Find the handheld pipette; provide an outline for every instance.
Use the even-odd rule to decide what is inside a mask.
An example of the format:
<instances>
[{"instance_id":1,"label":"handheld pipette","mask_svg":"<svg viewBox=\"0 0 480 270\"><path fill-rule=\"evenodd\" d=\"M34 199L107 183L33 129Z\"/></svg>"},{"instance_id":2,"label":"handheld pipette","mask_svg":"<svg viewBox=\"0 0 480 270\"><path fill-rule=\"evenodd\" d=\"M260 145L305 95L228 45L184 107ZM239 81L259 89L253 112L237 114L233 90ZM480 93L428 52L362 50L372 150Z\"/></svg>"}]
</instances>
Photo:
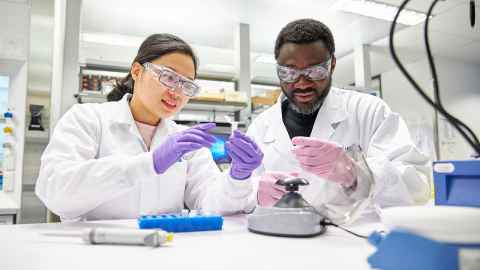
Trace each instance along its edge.
<instances>
[{"instance_id":1,"label":"handheld pipette","mask_svg":"<svg viewBox=\"0 0 480 270\"><path fill-rule=\"evenodd\" d=\"M80 231L63 231L42 233L43 235L61 237L81 237L85 243L92 244L108 244L131 245L143 245L153 247L157 247L165 243L173 241L173 234L160 230L150 230L128 229L97 228L96 228L90 228Z\"/></svg>"}]
</instances>

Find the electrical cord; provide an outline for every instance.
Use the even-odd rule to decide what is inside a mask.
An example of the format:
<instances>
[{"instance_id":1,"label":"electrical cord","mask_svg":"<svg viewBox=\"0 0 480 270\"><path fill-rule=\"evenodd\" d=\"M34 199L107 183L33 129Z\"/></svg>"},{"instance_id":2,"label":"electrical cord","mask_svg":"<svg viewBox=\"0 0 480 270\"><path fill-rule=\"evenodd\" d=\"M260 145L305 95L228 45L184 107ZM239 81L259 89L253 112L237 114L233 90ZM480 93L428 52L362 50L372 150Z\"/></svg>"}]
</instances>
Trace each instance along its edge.
<instances>
[{"instance_id":1,"label":"electrical cord","mask_svg":"<svg viewBox=\"0 0 480 270\"><path fill-rule=\"evenodd\" d=\"M397 21L400 14L410 0L404 0L400 6L397 12L391 25L389 37L389 46L390 52L394 61L402 73L407 79L414 88L426 102L430 105L448 120L475 151L478 154L480 154L480 145L477 138L472 130L465 124L453 116L449 113L441 106L432 100L425 92L417 83L403 65L399 59L395 51L394 44L394 35ZM431 61L433 58L430 49L428 49L427 53L429 57L429 61L430 69L436 72L434 64L432 65L433 61ZM437 75L432 73L434 81L434 87L438 84L438 80ZM438 87L436 89L436 96L439 95ZM430 16L426 16L426 24L428 21ZM430 10L430 15L433 9L432 5ZM428 37L428 26L426 36ZM426 43L428 43L428 39L426 39ZM467 136L467 132L469 133Z\"/></svg>"},{"instance_id":2,"label":"electrical cord","mask_svg":"<svg viewBox=\"0 0 480 270\"><path fill-rule=\"evenodd\" d=\"M462 123L458 124L458 119L453 117L447 112L446 112L444 108L440 106L436 106L435 102L432 101L416 83L400 62L396 54L394 48L392 53L393 37L393 31L391 31L390 36L390 44L392 55L396 63L399 67L402 72L419 93L426 101L443 115L448 119L461 134L465 137L466 135L463 130L459 130L459 125L466 126ZM399 13L400 12L409 1L405 1L399 9ZM391 30L395 28L396 20L394 20L395 23L392 23L392 28ZM473 141L467 136L466 140L470 143ZM439 80L435 80L436 84ZM473 134L473 133L470 129L470 133ZM399 14L398 12L396 18Z\"/></svg>"},{"instance_id":3,"label":"electrical cord","mask_svg":"<svg viewBox=\"0 0 480 270\"><path fill-rule=\"evenodd\" d=\"M470 0L470 23L471 27L474 27L475 25L475 0Z\"/></svg>"},{"instance_id":4,"label":"electrical cord","mask_svg":"<svg viewBox=\"0 0 480 270\"><path fill-rule=\"evenodd\" d=\"M359 234L345 228L339 225L332 222L325 220L323 220L319 223L323 226L333 226L338 228L348 233L360 238L367 239L368 239L368 236ZM379 231L379 233L384 233L384 231Z\"/></svg>"},{"instance_id":5,"label":"electrical cord","mask_svg":"<svg viewBox=\"0 0 480 270\"><path fill-rule=\"evenodd\" d=\"M439 85L439 81L434 61L431 50L429 38L429 27L430 19L426 19L424 26L424 38L426 50L430 68L432 74L434 91L435 99L438 106L443 109L446 114L448 114L448 118L450 118L461 126L468 132L470 137L474 140L475 144L480 145L479 141L472 130L458 119L453 116L446 111L441 100ZM429 18L431 17L433 10L435 6L440 0L434 0L430 6L427 13L426 17Z\"/></svg>"},{"instance_id":6,"label":"electrical cord","mask_svg":"<svg viewBox=\"0 0 480 270\"><path fill-rule=\"evenodd\" d=\"M322 218L320 222L320 225L325 227L327 226L331 226L336 227L359 238L368 239L368 236L359 234L349 230L337 224L332 222L326 218ZM319 212L316 208L310 205L311 210L312 210L316 213L321 216L325 216L323 214ZM384 231L380 231L381 234Z\"/></svg>"}]
</instances>

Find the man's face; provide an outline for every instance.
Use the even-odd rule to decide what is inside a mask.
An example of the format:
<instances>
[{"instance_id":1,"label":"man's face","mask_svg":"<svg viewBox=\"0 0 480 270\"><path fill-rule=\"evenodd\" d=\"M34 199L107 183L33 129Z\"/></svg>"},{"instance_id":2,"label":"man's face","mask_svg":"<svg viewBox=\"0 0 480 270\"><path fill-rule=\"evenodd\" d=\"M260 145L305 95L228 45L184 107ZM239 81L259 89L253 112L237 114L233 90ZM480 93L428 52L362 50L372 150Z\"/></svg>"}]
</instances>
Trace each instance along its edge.
<instances>
[{"instance_id":1,"label":"man's face","mask_svg":"<svg viewBox=\"0 0 480 270\"><path fill-rule=\"evenodd\" d=\"M325 44L321 41L311 42L313 43L302 44L286 43L281 47L277 61L280 66L301 70L315 66L326 62L331 58L329 75L320 80L312 80L309 76L301 75L295 82L285 82L280 80L282 90L289 100L291 108L300 113L306 114L310 114L317 110L322 104L324 99L327 95L331 86L331 78L335 65L335 57L331 56Z\"/></svg>"}]
</instances>

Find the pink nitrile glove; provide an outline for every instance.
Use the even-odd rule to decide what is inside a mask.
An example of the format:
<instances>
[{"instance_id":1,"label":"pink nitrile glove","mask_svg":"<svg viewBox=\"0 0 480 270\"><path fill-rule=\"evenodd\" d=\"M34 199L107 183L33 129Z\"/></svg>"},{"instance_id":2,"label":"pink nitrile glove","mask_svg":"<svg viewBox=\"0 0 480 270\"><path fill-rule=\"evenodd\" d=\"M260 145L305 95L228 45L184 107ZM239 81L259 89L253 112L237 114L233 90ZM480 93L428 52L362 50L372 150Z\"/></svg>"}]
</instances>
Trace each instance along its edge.
<instances>
[{"instance_id":1,"label":"pink nitrile glove","mask_svg":"<svg viewBox=\"0 0 480 270\"><path fill-rule=\"evenodd\" d=\"M270 207L274 205L286 192L285 187L275 184L277 180L284 179L292 177L298 177L299 174L296 172L289 172L289 173L273 171L267 171L260 177L258 190L257 195L257 201L259 206Z\"/></svg>"},{"instance_id":2,"label":"pink nitrile glove","mask_svg":"<svg viewBox=\"0 0 480 270\"><path fill-rule=\"evenodd\" d=\"M354 162L345 152L341 146L335 143L321 140L316 138L308 137L294 137L292 140L294 147L292 151L295 155L301 166L305 170L327 180L332 181L341 185L344 187L350 187L354 184L356 179L354 171Z\"/></svg>"}]
</instances>

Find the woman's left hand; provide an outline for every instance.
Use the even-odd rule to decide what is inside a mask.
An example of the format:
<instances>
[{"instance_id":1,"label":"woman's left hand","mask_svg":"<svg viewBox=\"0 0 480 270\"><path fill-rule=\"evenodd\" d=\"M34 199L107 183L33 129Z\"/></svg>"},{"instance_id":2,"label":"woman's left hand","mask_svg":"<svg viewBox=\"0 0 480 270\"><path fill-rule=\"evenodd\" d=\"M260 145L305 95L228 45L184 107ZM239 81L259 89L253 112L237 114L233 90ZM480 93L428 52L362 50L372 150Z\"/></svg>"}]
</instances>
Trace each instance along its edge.
<instances>
[{"instance_id":1,"label":"woman's left hand","mask_svg":"<svg viewBox=\"0 0 480 270\"><path fill-rule=\"evenodd\" d=\"M264 156L262 151L252 139L241 132L237 130L231 135L226 145L227 152L232 160L232 164L230 170L230 174L234 179L241 180L245 179L251 176L252 172L261 165Z\"/></svg>"},{"instance_id":2,"label":"woman's left hand","mask_svg":"<svg viewBox=\"0 0 480 270\"><path fill-rule=\"evenodd\" d=\"M215 137L207 132L208 130L216 127L215 123L206 123L204 124L200 124L180 132L173 134L161 145L153 151L153 160L155 171L159 174L163 173L176 162L185 154L199 149L203 147L210 148L215 141Z\"/></svg>"}]
</instances>

